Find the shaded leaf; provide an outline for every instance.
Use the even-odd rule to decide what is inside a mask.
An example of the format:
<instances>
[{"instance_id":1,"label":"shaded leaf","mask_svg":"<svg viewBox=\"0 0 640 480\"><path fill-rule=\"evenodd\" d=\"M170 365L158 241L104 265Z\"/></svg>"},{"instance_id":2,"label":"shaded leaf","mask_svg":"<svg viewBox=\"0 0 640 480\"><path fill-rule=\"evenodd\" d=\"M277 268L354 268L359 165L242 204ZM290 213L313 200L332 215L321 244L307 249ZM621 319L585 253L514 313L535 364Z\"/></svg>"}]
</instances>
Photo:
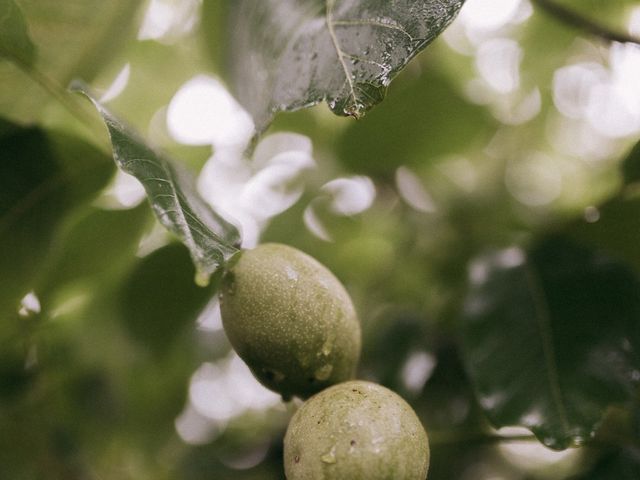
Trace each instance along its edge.
<instances>
[{"instance_id":1,"label":"shaded leaf","mask_svg":"<svg viewBox=\"0 0 640 480\"><path fill-rule=\"evenodd\" d=\"M236 252L240 237L236 228L213 210L198 194L194 178L189 172L160 153L156 152L131 130L118 120L90 95L82 85L76 83L74 90L85 94L93 103L100 113L108 129L113 149L114 160L120 169L134 176L141 182L145 189L153 210L161 224L176 235L187 247L196 266L198 283L206 285L211 275Z\"/></svg>"},{"instance_id":2,"label":"shaded leaf","mask_svg":"<svg viewBox=\"0 0 640 480\"><path fill-rule=\"evenodd\" d=\"M21 61L19 67L8 62L0 62L0 75L2 86L0 90L0 114L21 122L30 122L40 120L46 111L45 107L51 99L48 92L40 86L46 83L47 89L66 87L73 78L92 79L112 59L127 40L132 39L137 18L136 12L144 2L123 2L115 0L18 0L16 4L20 7L28 28L29 36L37 48L38 54L34 61L29 63ZM17 30L19 22L12 22L11 32ZM21 50L26 53L23 38ZM0 32L4 32L4 27L0 26Z\"/></svg>"},{"instance_id":3,"label":"shaded leaf","mask_svg":"<svg viewBox=\"0 0 640 480\"><path fill-rule=\"evenodd\" d=\"M15 313L20 299L33 288L35 280L41 272L42 264L50 253L50 245L61 223L74 208L90 199L108 180L113 170L113 166L107 157L93 147L71 137L48 134L40 128L22 128L4 122L0 122L0 159L0 270L3 282L0 291L0 318Z\"/></svg>"},{"instance_id":4,"label":"shaded leaf","mask_svg":"<svg viewBox=\"0 0 640 480\"><path fill-rule=\"evenodd\" d=\"M559 449L581 444L591 437L607 406L615 402L623 402L632 398L640 382L640 280L624 264L595 250L585 248L559 237L549 237L527 253L513 248L479 259L471 268L471 290L465 302L460 328L464 361L479 396L479 401L495 426L518 425L527 427L548 447Z\"/></svg>"},{"instance_id":5,"label":"shaded leaf","mask_svg":"<svg viewBox=\"0 0 640 480\"><path fill-rule=\"evenodd\" d=\"M36 49L29 36L25 19L20 9L13 0L0 0L0 58L5 57L27 65L33 61L36 53Z\"/></svg>"},{"instance_id":6,"label":"shaded leaf","mask_svg":"<svg viewBox=\"0 0 640 480\"><path fill-rule=\"evenodd\" d=\"M640 272L640 232L640 197L636 196L625 197L617 196L598 207L589 207L587 215L589 219L581 218L563 226L561 231L567 236L584 245L604 251L609 255L624 261L629 265L634 267Z\"/></svg>"},{"instance_id":7,"label":"shaded leaf","mask_svg":"<svg viewBox=\"0 0 640 480\"><path fill-rule=\"evenodd\" d=\"M297 109L326 101L333 112L339 115L359 117L382 100L387 87L396 74L417 54L442 32L454 18L465 0L402 0L391 2L380 0L266 0L258 2L251 0L241 0L233 3L229 25L234 25L230 35L228 56L231 64L231 78L237 98L254 117L258 130L263 130L276 112Z\"/></svg>"},{"instance_id":8,"label":"shaded leaf","mask_svg":"<svg viewBox=\"0 0 640 480\"><path fill-rule=\"evenodd\" d=\"M189 253L182 245L173 244L155 251L142 260L122 286L121 307L123 319L131 335L138 341L147 346L158 356L166 355L172 343L183 336L186 327L195 327L195 321L199 313L213 294L212 288L206 289L200 288L193 284L194 269L189 261Z\"/></svg>"},{"instance_id":9,"label":"shaded leaf","mask_svg":"<svg viewBox=\"0 0 640 480\"><path fill-rule=\"evenodd\" d=\"M92 207L59 236L52 248L51 261L43 266L44 273L36 289L41 303L47 303L48 297L72 284L90 284L97 287L104 287L105 279L125 268L134 260L139 241L148 222L149 214L145 204L135 208L126 210L104 210Z\"/></svg>"}]
</instances>

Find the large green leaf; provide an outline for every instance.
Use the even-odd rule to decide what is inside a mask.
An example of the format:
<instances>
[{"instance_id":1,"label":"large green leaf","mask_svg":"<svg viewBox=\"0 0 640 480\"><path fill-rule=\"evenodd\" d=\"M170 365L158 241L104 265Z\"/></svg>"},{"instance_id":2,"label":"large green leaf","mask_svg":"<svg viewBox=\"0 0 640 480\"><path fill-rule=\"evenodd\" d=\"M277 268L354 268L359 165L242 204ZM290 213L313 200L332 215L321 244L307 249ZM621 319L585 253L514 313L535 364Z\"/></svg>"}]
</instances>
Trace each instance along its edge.
<instances>
[{"instance_id":1,"label":"large green leaf","mask_svg":"<svg viewBox=\"0 0 640 480\"><path fill-rule=\"evenodd\" d=\"M9 56L13 62L0 61L0 114L22 122L33 121L41 118L53 90L58 90L58 96L73 78L80 77L89 80L106 65L133 34L138 10L143 3L138 1L126 2L115 0L25 0L2 0L0 11L10 11L10 28L6 31L4 25L0 25L0 44L4 43L7 36L14 42L19 39L20 45L18 50L12 49ZM24 37L26 30L37 49L35 61L30 61L33 53L28 54L29 50ZM16 3L24 13L23 18L13 10Z\"/></svg>"},{"instance_id":2,"label":"large green leaf","mask_svg":"<svg viewBox=\"0 0 640 480\"><path fill-rule=\"evenodd\" d=\"M640 281L625 264L598 251L586 248L560 237L549 237L528 252L513 248L479 259L471 268L471 288L465 303L460 327L464 361L486 413L496 426L519 425L529 428L547 446L556 449L582 444L591 437L607 406L615 402L624 402L633 397L640 382Z\"/></svg>"},{"instance_id":3,"label":"large green leaf","mask_svg":"<svg viewBox=\"0 0 640 480\"><path fill-rule=\"evenodd\" d=\"M417 54L442 32L454 18L463 4L463 0L329 0L238 0L231 7L229 50L232 82L237 98L253 116L259 130L264 129L275 112L296 109L313 105L325 100L335 114L359 117L383 99L387 87L395 75Z\"/></svg>"},{"instance_id":4,"label":"large green leaf","mask_svg":"<svg viewBox=\"0 0 640 480\"><path fill-rule=\"evenodd\" d=\"M88 145L70 137L50 134L38 128L21 128L0 120L0 273L0 319L16 312L18 302L33 286L34 281L41 272L43 262L49 254L50 244L65 217L78 206L90 199L107 181L114 168L107 156Z\"/></svg>"},{"instance_id":5,"label":"large green leaf","mask_svg":"<svg viewBox=\"0 0 640 480\"><path fill-rule=\"evenodd\" d=\"M240 237L236 228L213 210L198 194L194 178L189 171L148 146L140 137L116 118L88 93L82 85L76 84L74 89L85 94L95 105L107 126L112 143L114 160L120 169L136 177L143 185L154 212L162 225L177 236L187 246L197 270L197 281L203 285L207 284L211 275L239 250Z\"/></svg>"},{"instance_id":6,"label":"large green leaf","mask_svg":"<svg viewBox=\"0 0 640 480\"><path fill-rule=\"evenodd\" d=\"M622 175L624 183L621 189L617 194L601 205L588 207L585 211L585 216L559 226L558 231L580 243L590 247L605 251L609 255L619 258L640 272L640 224L640 193L637 189L637 184L640 180L640 142L631 149L621 164Z\"/></svg>"},{"instance_id":7,"label":"large green leaf","mask_svg":"<svg viewBox=\"0 0 640 480\"><path fill-rule=\"evenodd\" d=\"M29 36L25 19L20 9L13 0L0 0L0 58L14 59L22 64L27 65L31 63L35 56L36 49Z\"/></svg>"},{"instance_id":8,"label":"large green leaf","mask_svg":"<svg viewBox=\"0 0 640 480\"><path fill-rule=\"evenodd\" d=\"M562 232L571 238L586 246L605 251L611 256L619 258L640 272L640 226L640 196L617 196L597 208L590 207L587 213L587 219L578 219L562 227Z\"/></svg>"},{"instance_id":9,"label":"large green leaf","mask_svg":"<svg viewBox=\"0 0 640 480\"><path fill-rule=\"evenodd\" d=\"M155 251L141 260L123 284L120 297L120 310L127 329L134 339L147 347L159 358L167 355L173 343L183 338L186 330L195 328L197 316L212 295L216 287L215 283L206 289L197 287L192 281L194 270L193 266L189 261L189 253L182 245L175 243Z\"/></svg>"}]
</instances>

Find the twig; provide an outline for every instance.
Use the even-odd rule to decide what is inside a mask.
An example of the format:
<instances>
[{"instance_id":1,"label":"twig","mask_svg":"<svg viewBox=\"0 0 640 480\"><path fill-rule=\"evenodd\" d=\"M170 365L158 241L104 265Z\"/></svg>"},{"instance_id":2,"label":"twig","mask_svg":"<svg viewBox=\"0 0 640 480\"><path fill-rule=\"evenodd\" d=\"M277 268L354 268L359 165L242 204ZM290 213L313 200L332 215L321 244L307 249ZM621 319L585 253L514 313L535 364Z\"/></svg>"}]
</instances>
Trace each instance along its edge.
<instances>
[{"instance_id":1,"label":"twig","mask_svg":"<svg viewBox=\"0 0 640 480\"><path fill-rule=\"evenodd\" d=\"M632 35L621 32L615 31L567 7L560 5L553 0L532 0L536 5L561 21L580 29L588 33L608 42L632 43L640 45L640 39Z\"/></svg>"},{"instance_id":2,"label":"twig","mask_svg":"<svg viewBox=\"0 0 640 480\"><path fill-rule=\"evenodd\" d=\"M528 442L537 441L536 437L532 434L512 435L507 436L482 432L458 432L454 431L450 432L437 432L429 432L430 442L434 446L447 446L459 444L491 444L517 442Z\"/></svg>"}]
</instances>

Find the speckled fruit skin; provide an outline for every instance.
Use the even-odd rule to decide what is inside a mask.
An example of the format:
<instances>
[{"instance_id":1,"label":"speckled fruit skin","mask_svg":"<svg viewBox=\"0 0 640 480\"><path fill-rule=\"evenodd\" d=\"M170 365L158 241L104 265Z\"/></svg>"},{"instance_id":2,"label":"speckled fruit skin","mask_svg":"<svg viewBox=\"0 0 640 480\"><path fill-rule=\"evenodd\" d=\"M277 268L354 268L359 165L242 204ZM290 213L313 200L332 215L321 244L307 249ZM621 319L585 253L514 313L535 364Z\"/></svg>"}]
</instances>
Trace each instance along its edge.
<instances>
[{"instance_id":1,"label":"speckled fruit skin","mask_svg":"<svg viewBox=\"0 0 640 480\"><path fill-rule=\"evenodd\" d=\"M430 455L427 434L412 408L397 394L377 384L361 381L349 381L329 388L310 398L294 415L289 425L284 441L284 460L286 479L293 480L425 480L427 475Z\"/></svg>"},{"instance_id":2,"label":"speckled fruit skin","mask_svg":"<svg viewBox=\"0 0 640 480\"><path fill-rule=\"evenodd\" d=\"M247 364L259 381L268 388L279 393L286 399L295 396L305 398L331 385L353 378L361 350L361 333L359 321L349 295L336 277L315 259L296 249L282 244L263 244L254 249L241 252L237 260L224 277L221 292L221 312L225 331L234 349Z\"/></svg>"}]
</instances>

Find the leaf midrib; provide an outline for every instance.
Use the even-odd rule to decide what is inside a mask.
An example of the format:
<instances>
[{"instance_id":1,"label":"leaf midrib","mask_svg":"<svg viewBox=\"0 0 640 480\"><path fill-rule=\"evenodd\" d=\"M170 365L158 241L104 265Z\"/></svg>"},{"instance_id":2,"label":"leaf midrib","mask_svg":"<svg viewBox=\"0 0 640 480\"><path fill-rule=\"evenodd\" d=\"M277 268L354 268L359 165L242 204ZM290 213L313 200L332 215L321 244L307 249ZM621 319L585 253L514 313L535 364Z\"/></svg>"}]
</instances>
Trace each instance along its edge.
<instances>
[{"instance_id":1,"label":"leaf midrib","mask_svg":"<svg viewBox=\"0 0 640 480\"><path fill-rule=\"evenodd\" d=\"M564 432L568 435L569 429L569 423L561 386L560 381L555 350L553 343L553 338L551 326L551 317L546 294L538 279L539 275L528 258L524 268L525 277L530 288L535 314L536 324L540 334L547 379L551 394L552 402L557 412Z\"/></svg>"},{"instance_id":2,"label":"leaf midrib","mask_svg":"<svg viewBox=\"0 0 640 480\"><path fill-rule=\"evenodd\" d=\"M344 58L344 53L341 48L334 28L333 13L333 7L335 4L335 0L327 0L326 3L326 15L325 15L328 32L337 55L340 64L342 68L349 87L350 95L354 103L356 102L356 94L350 70L348 68Z\"/></svg>"}]
</instances>

